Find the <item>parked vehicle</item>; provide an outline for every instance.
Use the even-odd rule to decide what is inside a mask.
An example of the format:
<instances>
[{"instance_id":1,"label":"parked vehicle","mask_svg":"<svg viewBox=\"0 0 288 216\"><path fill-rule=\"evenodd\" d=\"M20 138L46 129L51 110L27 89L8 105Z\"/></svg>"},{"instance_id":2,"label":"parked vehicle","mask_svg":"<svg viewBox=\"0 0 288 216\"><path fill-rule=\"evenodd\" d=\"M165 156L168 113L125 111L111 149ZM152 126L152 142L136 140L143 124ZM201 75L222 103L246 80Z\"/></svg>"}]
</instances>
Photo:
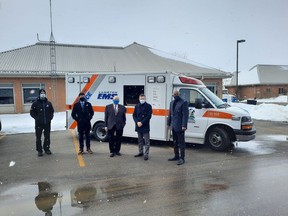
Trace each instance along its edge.
<instances>
[{"instance_id":1,"label":"parked vehicle","mask_svg":"<svg viewBox=\"0 0 288 216\"><path fill-rule=\"evenodd\" d=\"M231 107L225 103L207 88L200 80L170 72L156 73L115 73L101 72L97 73L66 73L66 90L67 128L74 129L77 127L77 123L71 117L71 111L78 98L79 91L86 93L86 98L93 106L95 114L91 121L94 135L98 140L107 141L107 134L104 128L104 111L106 105L112 103L112 98L117 94L120 98L120 103L124 104L127 109L127 120L123 135L129 137L137 137L135 130L135 124L132 117L134 107L138 102L138 96L143 92L146 96L147 102L151 104L153 109L153 115L150 122L151 127L150 138L156 140L168 141L172 139L170 130L167 126L167 118L169 110L169 105L172 98L172 94L174 90L179 90L181 97L188 101L189 105L189 117L188 128L185 134L186 142L201 144L207 143L213 150L224 150L228 148L236 141L248 141L255 138L256 132L250 114L246 111L237 107Z\"/></svg>"}]
</instances>

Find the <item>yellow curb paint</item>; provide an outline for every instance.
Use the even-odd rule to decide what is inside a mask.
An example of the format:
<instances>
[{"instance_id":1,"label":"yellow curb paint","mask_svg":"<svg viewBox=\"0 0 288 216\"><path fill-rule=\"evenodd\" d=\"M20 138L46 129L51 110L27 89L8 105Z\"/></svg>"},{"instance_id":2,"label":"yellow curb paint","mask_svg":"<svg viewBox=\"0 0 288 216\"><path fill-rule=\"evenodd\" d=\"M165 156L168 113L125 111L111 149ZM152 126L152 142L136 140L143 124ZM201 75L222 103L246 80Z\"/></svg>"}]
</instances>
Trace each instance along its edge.
<instances>
[{"instance_id":1,"label":"yellow curb paint","mask_svg":"<svg viewBox=\"0 0 288 216\"><path fill-rule=\"evenodd\" d=\"M75 130L70 130L72 135L75 149L78 159L79 165L81 167L85 167L85 163L82 155L78 155L79 146L78 143L78 139L77 139Z\"/></svg>"}]
</instances>

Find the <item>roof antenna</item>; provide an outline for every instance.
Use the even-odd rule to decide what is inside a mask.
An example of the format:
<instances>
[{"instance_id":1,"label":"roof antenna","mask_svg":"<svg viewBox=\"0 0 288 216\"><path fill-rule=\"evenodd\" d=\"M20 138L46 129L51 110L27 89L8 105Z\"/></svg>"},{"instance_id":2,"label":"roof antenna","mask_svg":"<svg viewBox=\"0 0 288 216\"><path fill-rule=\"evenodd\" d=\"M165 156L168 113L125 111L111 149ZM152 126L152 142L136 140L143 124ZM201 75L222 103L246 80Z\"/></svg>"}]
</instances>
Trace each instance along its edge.
<instances>
[{"instance_id":1,"label":"roof antenna","mask_svg":"<svg viewBox=\"0 0 288 216\"><path fill-rule=\"evenodd\" d=\"M50 19L51 31L50 38L50 42L55 42L55 39L53 35L53 30L52 15L52 7L51 0L50 1Z\"/></svg>"}]
</instances>

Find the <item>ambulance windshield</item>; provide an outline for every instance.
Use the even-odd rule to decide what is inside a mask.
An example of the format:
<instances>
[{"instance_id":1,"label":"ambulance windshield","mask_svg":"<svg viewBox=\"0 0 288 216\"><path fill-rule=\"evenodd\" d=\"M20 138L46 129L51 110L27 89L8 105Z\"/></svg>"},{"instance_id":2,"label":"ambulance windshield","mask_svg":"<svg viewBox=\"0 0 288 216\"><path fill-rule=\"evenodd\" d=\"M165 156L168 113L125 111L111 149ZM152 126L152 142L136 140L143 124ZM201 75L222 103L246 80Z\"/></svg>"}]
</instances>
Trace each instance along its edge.
<instances>
[{"instance_id":1,"label":"ambulance windshield","mask_svg":"<svg viewBox=\"0 0 288 216\"><path fill-rule=\"evenodd\" d=\"M208 97L211 102L218 108L223 107L223 109L226 105L226 103L224 102L216 95L207 88L205 87L201 88L200 87L200 91L207 97Z\"/></svg>"}]
</instances>

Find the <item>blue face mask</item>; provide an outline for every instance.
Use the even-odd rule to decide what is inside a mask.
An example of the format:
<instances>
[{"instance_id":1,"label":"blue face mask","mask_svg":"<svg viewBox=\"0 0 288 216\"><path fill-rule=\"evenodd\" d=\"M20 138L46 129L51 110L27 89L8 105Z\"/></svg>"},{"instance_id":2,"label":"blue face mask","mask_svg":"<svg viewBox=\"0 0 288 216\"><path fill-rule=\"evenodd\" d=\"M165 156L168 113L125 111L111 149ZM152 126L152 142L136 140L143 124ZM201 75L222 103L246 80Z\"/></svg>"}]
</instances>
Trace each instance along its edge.
<instances>
[{"instance_id":1,"label":"blue face mask","mask_svg":"<svg viewBox=\"0 0 288 216\"><path fill-rule=\"evenodd\" d=\"M119 102L119 100L113 100L113 102L116 106Z\"/></svg>"}]
</instances>

